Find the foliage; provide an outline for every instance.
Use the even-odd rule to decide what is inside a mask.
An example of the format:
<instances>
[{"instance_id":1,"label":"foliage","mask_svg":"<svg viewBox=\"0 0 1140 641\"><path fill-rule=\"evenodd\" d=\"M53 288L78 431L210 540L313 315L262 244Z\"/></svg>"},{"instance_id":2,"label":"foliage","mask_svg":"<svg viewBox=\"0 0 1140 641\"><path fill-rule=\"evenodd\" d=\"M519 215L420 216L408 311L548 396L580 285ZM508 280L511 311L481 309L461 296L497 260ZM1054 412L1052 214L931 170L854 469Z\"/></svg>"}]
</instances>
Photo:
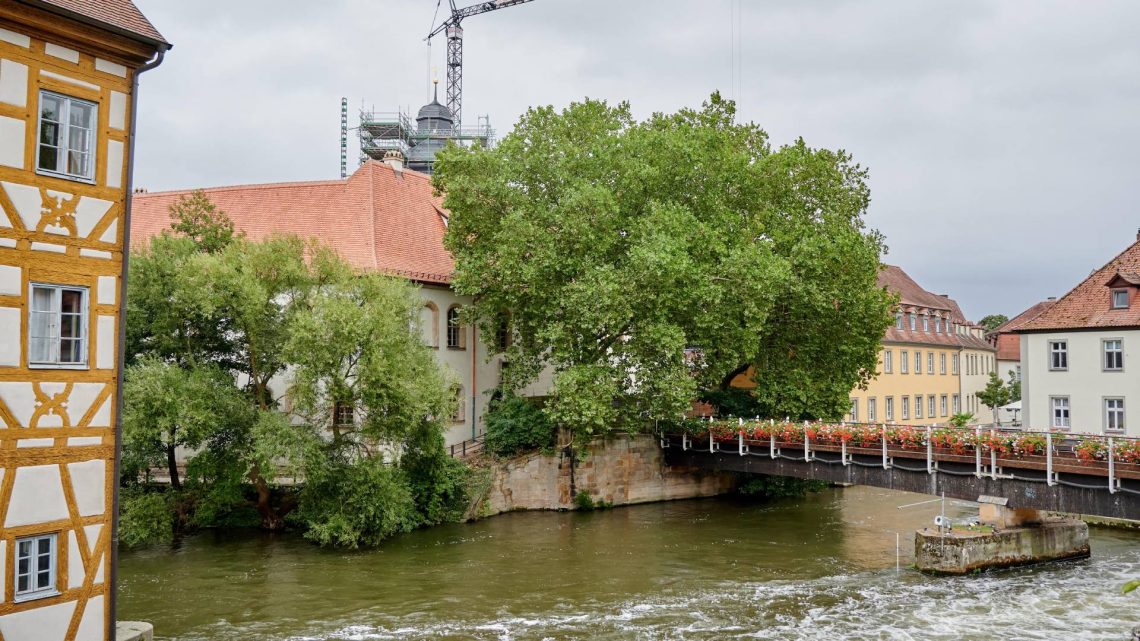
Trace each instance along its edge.
<instances>
[{"instance_id":1,"label":"foliage","mask_svg":"<svg viewBox=\"0 0 1140 641\"><path fill-rule=\"evenodd\" d=\"M439 523L460 521L465 517L470 501L470 469L463 463L445 454L441 431L432 425L422 425L406 442L405 451L399 463L406 476L418 515L418 525L434 525Z\"/></svg>"},{"instance_id":2,"label":"foliage","mask_svg":"<svg viewBox=\"0 0 1140 641\"><path fill-rule=\"evenodd\" d=\"M613 504L602 499L594 499L589 492L583 490L577 492L574 497L574 502L577 509L581 511L588 511L603 510L612 508Z\"/></svg>"},{"instance_id":3,"label":"foliage","mask_svg":"<svg viewBox=\"0 0 1140 641\"><path fill-rule=\"evenodd\" d=\"M613 428L635 430L654 420L673 420L687 410L699 389L721 389L752 364L763 382L756 394L768 414L839 417L845 410L850 389L872 376L893 298L875 284L884 243L879 233L866 230L862 218L869 199L865 172L844 153L809 148L802 140L774 151L757 125L735 123L735 106L716 94L701 108L634 121L628 105L586 100L557 113L552 107L532 108L494 149L449 147L438 156L433 179L451 213L445 243L456 259L455 290L475 297L466 318L478 324L488 343L509 320L507 391L519 390L547 366L553 368L554 391L544 410L555 424L572 428L579 440Z\"/></svg>"},{"instance_id":4,"label":"foliage","mask_svg":"<svg viewBox=\"0 0 1140 641\"><path fill-rule=\"evenodd\" d=\"M717 389L705 391L701 396L700 400L711 404L716 410L716 415L724 417L755 417L767 414L765 409L757 399L752 390L734 387L730 387L726 389Z\"/></svg>"},{"instance_id":5,"label":"foliage","mask_svg":"<svg viewBox=\"0 0 1140 641\"><path fill-rule=\"evenodd\" d=\"M554 444L556 431L551 422L537 405L525 398L513 394L500 399L493 401L484 418L486 424L485 449L498 456L509 456L525 451L548 447Z\"/></svg>"},{"instance_id":6,"label":"foliage","mask_svg":"<svg viewBox=\"0 0 1140 641\"><path fill-rule=\"evenodd\" d=\"M235 233L232 221L225 212L219 209L202 190L196 190L188 196L182 196L170 206L171 229L191 240L202 251L209 253L219 252L240 235Z\"/></svg>"},{"instance_id":7,"label":"foliage","mask_svg":"<svg viewBox=\"0 0 1140 641\"><path fill-rule=\"evenodd\" d=\"M1140 585L1140 580L1131 580L1123 585L1121 589L1122 594L1126 594L1131 592L1137 589Z\"/></svg>"},{"instance_id":8,"label":"foliage","mask_svg":"<svg viewBox=\"0 0 1140 641\"><path fill-rule=\"evenodd\" d=\"M978 399L984 404L992 408L994 416L994 423L998 425L999 419L998 413L1001 407L1010 402L1010 391L999 377L995 371L991 371L989 377L986 388L977 394Z\"/></svg>"},{"instance_id":9,"label":"foliage","mask_svg":"<svg viewBox=\"0 0 1140 641\"><path fill-rule=\"evenodd\" d=\"M1004 323L1008 322L1009 318L1007 316L1000 314L992 314L984 317L980 320L979 324L983 326L986 332L991 332Z\"/></svg>"},{"instance_id":10,"label":"foliage","mask_svg":"<svg viewBox=\"0 0 1140 641\"><path fill-rule=\"evenodd\" d=\"M168 494L160 492L145 492L140 489L121 491L119 499L119 507L118 538L121 545L130 548L169 542L173 540L174 530L174 516Z\"/></svg>"},{"instance_id":11,"label":"foliage","mask_svg":"<svg viewBox=\"0 0 1140 641\"><path fill-rule=\"evenodd\" d=\"M1021 401L1021 381L1014 370L1009 373L1009 381L1007 385L1009 392L1009 402Z\"/></svg>"},{"instance_id":12,"label":"foliage","mask_svg":"<svg viewBox=\"0 0 1140 641\"><path fill-rule=\"evenodd\" d=\"M738 493L747 497L764 500L787 498L797 498L805 496L809 493L821 492L831 486L827 481L801 479L790 477L761 475L750 479L738 488Z\"/></svg>"},{"instance_id":13,"label":"foliage","mask_svg":"<svg viewBox=\"0 0 1140 641\"><path fill-rule=\"evenodd\" d=\"M961 428L962 427L966 427L976 417L971 413L965 412L961 412L953 415L949 418L949 422L952 426Z\"/></svg>"},{"instance_id":14,"label":"foliage","mask_svg":"<svg viewBox=\"0 0 1140 641\"><path fill-rule=\"evenodd\" d=\"M320 544L354 548L361 545L374 546L393 534L409 531L418 524L414 498L401 471L377 458L367 458L357 462L338 461L310 468L301 495L299 518L306 525L305 537Z\"/></svg>"}]
</instances>

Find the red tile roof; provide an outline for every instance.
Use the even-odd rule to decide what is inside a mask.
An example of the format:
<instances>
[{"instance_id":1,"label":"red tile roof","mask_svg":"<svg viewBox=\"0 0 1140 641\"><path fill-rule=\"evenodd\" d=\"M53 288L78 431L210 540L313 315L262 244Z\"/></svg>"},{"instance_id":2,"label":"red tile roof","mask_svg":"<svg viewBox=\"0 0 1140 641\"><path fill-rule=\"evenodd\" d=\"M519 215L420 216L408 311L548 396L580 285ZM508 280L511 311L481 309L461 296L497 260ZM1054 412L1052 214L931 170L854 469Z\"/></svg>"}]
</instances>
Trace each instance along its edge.
<instances>
[{"instance_id":1,"label":"red tile roof","mask_svg":"<svg viewBox=\"0 0 1140 641\"><path fill-rule=\"evenodd\" d=\"M129 36L151 43L157 43L168 46L170 45L134 4L131 0L20 0L23 2L88 22L93 21Z\"/></svg>"},{"instance_id":2,"label":"red tile roof","mask_svg":"<svg viewBox=\"0 0 1140 641\"><path fill-rule=\"evenodd\" d=\"M370 160L346 180L266 184L209 188L203 190L214 204L232 219L236 228L255 241L276 233L290 233L306 238L318 238L358 269L376 270L422 282L448 284L454 269L454 261L441 242L446 229L442 199L434 195L430 176L406 169L398 172L386 164ZM170 227L169 206L181 197L190 194L191 190L133 194L130 234L135 247Z\"/></svg>"},{"instance_id":3,"label":"red tile roof","mask_svg":"<svg viewBox=\"0 0 1140 641\"><path fill-rule=\"evenodd\" d=\"M899 267L891 265L884 265L878 276L878 286L886 288L900 296L900 303L904 306L914 306L947 311L951 309L947 303L947 299L929 292L920 286L904 271Z\"/></svg>"},{"instance_id":4,"label":"red tile roof","mask_svg":"<svg viewBox=\"0 0 1140 641\"><path fill-rule=\"evenodd\" d=\"M1129 308L1113 309L1111 301L1111 288L1107 286L1119 275L1130 275L1140 271L1140 240L1128 247L1102 267L1094 272L1043 312L1013 330L1021 332L1108 327L1140 327L1140 291L1135 287L1131 287Z\"/></svg>"},{"instance_id":5,"label":"red tile roof","mask_svg":"<svg viewBox=\"0 0 1140 641\"><path fill-rule=\"evenodd\" d=\"M1054 298L1037 303L993 330L989 335L996 343L998 360L1020 361L1020 338L1014 332L1021 327L1047 310L1056 302Z\"/></svg>"},{"instance_id":6,"label":"red tile roof","mask_svg":"<svg viewBox=\"0 0 1140 641\"><path fill-rule=\"evenodd\" d=\"M956 301L946 296L931 293L923 288L899 267L891 265L884 265L878 276L878 286L886 288L900 296L900 304L906 314L910 308L920 314L923 309L933 310L943 317L948 315L957 325L972 325L966 319ZM935 332L935 325L932 318L928 325L931 331L923 331L920 323L914 331L909 330L909 321L904 319L904 329L898 329L896 325L892 325L887 329L883 341L889 343L906 343L988 350L993 352L993 347L982 339L974 336L955 333Z\"/></svg>"}]
</instances>

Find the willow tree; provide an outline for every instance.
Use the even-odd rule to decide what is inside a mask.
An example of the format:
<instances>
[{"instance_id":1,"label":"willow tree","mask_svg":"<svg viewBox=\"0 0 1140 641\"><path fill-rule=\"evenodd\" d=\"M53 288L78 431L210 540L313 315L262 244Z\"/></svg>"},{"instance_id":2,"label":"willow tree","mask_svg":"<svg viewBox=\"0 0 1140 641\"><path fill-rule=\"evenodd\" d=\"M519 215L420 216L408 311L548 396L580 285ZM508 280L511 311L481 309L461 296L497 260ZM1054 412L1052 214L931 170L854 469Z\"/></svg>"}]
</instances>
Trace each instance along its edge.
<instances>
[{"instance_id":1,"label":"willow tree","mask_svg":"<svg viewBox=\"0 0 1140 641\"><path fill-rule=\"evenodd\" d=\"M476 301L466 312L491 345L502 344L511 364L504 385L516 389L535 379L545 366L554 369L554 390L546 409L552 419L584 436L614 428L637 429L649 420L678 418L702 390L726 388L736 375L754 368L758 399L771 414L841 416L850 390L874 373L879 341L889 321L890 296L875 285L883 246L881 235L865 228L863 217L870 198L865 173L845 152L810 148L802 141L774 150L762 128L735 122L734 105L716 94L702 107L635 121L628 105L589 100L558 111L550 107L532 108L494 149L449 147L437 157L434 180L451 214L445 243L456 259L455 289ZM508 322L513 341L492 340Z\"/></svg>"}]
</instances>

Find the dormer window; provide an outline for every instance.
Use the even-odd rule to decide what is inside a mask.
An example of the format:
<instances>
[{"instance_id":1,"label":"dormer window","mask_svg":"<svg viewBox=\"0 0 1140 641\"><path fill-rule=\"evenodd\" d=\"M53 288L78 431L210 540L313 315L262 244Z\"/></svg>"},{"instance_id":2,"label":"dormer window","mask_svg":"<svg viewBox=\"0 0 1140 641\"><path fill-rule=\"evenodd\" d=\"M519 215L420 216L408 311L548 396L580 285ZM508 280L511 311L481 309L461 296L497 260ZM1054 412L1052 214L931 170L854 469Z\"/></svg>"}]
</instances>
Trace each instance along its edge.
<instances>
[{"instance_id":1,"label":"dormer window","mask_svg":"<svg viewBox=\"0 0 1140 641\"><path fill-rule=\"evenodd\" d=\"M909 315L909 327L911 331L916 331L916 315L913 311Z\"/></svg>"},{"instance_id":2,"label":"dormer window","mask_svg":"<svg viewBox=\"0 0 1140 641\"><path fill-rule=\"evenodd\" d=\"M924 332L929 332L929 316L924 314L922 318L922 326Z\"/></svg>"},{"instance_id":3,"label":"dormer window","mask_svg":"<svg viewBox=\"0 0 1140 641\"><path fill-rule=\"evenodd\" d=\"M941 317L937 316L935 318L935 333L937 334L942 333L942 321Z\"/></svg>"},{"instance_id":4,"label":"dormer window","mask_svg":"<svg viewBox=\"0 0 1140 641\"><path fill-rule=\"evenodd\" d=\"M1111 291L1112 299L1112 309L1127 309L1129 306L1129 293L1127 289L1114 289Z\"/></svg>"},{"instance_id":5,"label":"dormer window","mask_svg":"<svg viewBox=\"0 0 1140 641\"><path fill-rule=\"evenodd\" d=\"M900 330L904 328L903 316L903 312L896 312L896 328Z\"/></svg>"}]
</instances>

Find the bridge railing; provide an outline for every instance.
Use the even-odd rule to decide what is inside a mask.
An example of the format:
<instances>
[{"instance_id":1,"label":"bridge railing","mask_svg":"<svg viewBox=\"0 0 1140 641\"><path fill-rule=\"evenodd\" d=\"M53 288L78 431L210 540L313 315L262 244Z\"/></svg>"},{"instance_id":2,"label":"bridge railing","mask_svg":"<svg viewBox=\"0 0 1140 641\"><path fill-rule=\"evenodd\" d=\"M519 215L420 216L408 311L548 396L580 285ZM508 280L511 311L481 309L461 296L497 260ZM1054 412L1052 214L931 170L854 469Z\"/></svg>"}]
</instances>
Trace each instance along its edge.
<instances>
[{"instance_id":1,"label":"bridge railing","mask_svg":"<svg viewBox=\"0 0 1140 641\"><path fill-rule=\"evenodd\" d=\"M976 475L997 478L1012 469L1026 469L1044 472L1044 480L1050 485L1056 484L1064 473L1106 478L1111 492L1122 490L1121 479L1140 480L1140 439L1134 437L1054 431L1006 430L990 427L921 426L890 424L803 422L733 419L690 420L662 434L662 446L680 445L686 449L715 452L735 451L741 455L764 455L805 461L822 460L816 453L823 452L839 453L840 459L827 463L866 464L867 456L879 457L884 468L894 465L896 459L925 459L927 472L937 472L939 463L973 464Z\"/></svg>"}]
</instances>

